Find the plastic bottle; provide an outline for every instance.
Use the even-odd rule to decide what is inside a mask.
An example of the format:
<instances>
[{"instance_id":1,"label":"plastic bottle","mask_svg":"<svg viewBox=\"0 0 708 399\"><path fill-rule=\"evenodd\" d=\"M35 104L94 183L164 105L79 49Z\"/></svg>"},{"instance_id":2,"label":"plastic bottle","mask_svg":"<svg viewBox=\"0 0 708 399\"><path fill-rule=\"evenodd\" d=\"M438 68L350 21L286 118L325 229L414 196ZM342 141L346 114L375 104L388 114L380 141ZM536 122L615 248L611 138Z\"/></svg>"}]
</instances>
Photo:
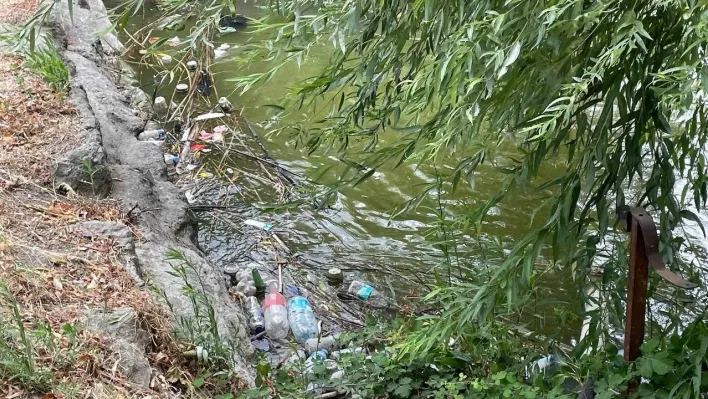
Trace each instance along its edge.
<instances>
[{"instance_id":1,"label":"plastic bottle","mask_svg":"<svg viewBox=\"0 0 708 399\"><path fill-rule=\"evenodd\" d=\"M353 281L348 288L348 292L353 295L355 295L359 298L363 300L368 300L370 296L375 295L375 290L369 285L359 281Z\"/></svg>"},{"instance_id":2,"label":"plastic bottle","mask_svg":"<svg viewBox=\"0 0 708 399\"><path fill-rule=\"evenodd\" d=\"M305 350L309 353L313 353L321 349L325 349L331 351L337 349L338 343L336 337L332 335L321 337L318 339L317 337L308 339L304 344Z\"/></svg>"},{"instance_id":3,"label":"plastic bottle","mask_svg":"<svg viewBox=\"0 0 708 399\"><path fill-rule=\"evenodd\" d=\"M285 298L279 293L275 284L273 284L268 287L268 293L265 297L264 302L264 309L265 329L268 336L273 339L281 339L286 337L289 329L288 316L288 312L285 305Z\"/></svg>"},{"instance_id":4,"label":"plastic bottle","mask_svg":"<svg viewBox=\"0 0 708 399\"><path fill-rule=\"evenodd\" d=\"M314 338L318 335L318 329L317 320L311 307L307 299L301 296L296 296L288 299L288 319L296 341L303 343L309 339Z\"/></svg>"},{"instance_id":5,"label":"plastic bottle","mask_svg":"<svg viewBox=\"0 0 708 399\"><path fill-rule=\"evenodd\" d=\"M160 140L164 139L166 135L166 131L164 129L158 128L159 129L151 130L146 130L139 134L138 136L138 140L142 141L155 140Z\"/></svg>"},{"instance_id":6,"label":"plastic bottle","mask_svg":"<svg viewBox=\"0 0 708 399\"><path fill-rule=\"evenodd\" d=\"M259 303L257 299L252 296L246 297L246 306L249 316L249 325L252 334L259 334L265 330L265 323L264 316Z\"/></svg>"},{"instance_id":7,"label":"plastic bottle","mask_svg":"<svg viewBox=\"0 0 708 399\"><path fill-rule=\"evenodd\" d=\"M266 285L263 280L259 272L256 268L252 268L252 276L256 290L257 295L260 296L264 294L266 290Z\"/></svg>"}]
</instances>

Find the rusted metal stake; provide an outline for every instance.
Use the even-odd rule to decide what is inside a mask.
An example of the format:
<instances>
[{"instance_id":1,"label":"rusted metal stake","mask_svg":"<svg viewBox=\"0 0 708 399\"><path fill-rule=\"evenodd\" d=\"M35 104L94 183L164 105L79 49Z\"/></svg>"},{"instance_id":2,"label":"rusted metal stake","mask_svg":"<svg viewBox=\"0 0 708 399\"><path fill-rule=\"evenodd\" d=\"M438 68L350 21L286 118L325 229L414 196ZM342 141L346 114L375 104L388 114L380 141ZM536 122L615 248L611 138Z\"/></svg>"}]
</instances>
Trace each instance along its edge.
<instances>
[{"instance_id":1,"label":"rusted metal stake","mask_svg":"<svg viewBox=\"0 0 708 399\"><path fill-rule=\"evenodd\" d=\"M627 294L625 331L624 348L624 357L626 361L631 362L640 356L640 347L644 339L646 306L646 300L648 276L648 261L641 229L638 228L638 221L632 218L630 246L629 267Z\"/></svg>"},{"instance_id":2,"label":"rusted metal stake","mask_svg":"<svg viewBox=\"0 0 708 399\"><path fill-rule=\"evenodd\" d=\"M640 348L644 339L649 264L664 279L675 286L685 289L694 289L696 285L683 279L666 268L659 252L659 242L654 221L644 208L636 207L618 210L618 214L622 219L626 230L631 233L626 310L625 336L624 343L624 359L629 362L636 360L641 355ZM626 393L631 393L638 385L638 381L631 381Z\"/></svg>"}]
</instances>

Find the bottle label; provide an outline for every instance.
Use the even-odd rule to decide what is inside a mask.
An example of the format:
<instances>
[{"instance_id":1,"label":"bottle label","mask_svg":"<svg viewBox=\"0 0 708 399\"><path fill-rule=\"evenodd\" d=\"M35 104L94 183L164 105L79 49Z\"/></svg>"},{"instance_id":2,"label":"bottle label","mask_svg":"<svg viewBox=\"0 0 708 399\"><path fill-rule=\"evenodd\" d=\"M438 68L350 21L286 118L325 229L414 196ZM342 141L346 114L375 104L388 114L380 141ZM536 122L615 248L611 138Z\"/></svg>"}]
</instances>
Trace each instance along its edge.
<instances>
[{"instance_id":1,"label":"bottle label","mask_svg":"<svg viewBox=\"0 0 708 399\"><path fill-rule=\"evenodd\" d=\"M265 296L263 310L264 308L264 310L271 306L278 305L285 306L285 299L281 294L277 293L272 293Z\"/></svg>"},{"instance_id":2,"label":"bottle label","mask_svg":"<svg viewBox=\"0 0 708 399\"><path fill-rule=\"evenodd\" d=\"M367 300L372 293L374 288L368 285L364 285L358 290L357 295L358 297L363 300Z\"/></svg>"},{"instance_id":3,"label":"bottle label","mask_svg":"<svg viewBox=\"0 0 708 399\"><path fill-rule=\"evenodd\" d=\"M302 297L296 297L289 300L289 307L296 309L305 309L309 307L309 303L306 298Z\"/></svg>"}]
</instances>

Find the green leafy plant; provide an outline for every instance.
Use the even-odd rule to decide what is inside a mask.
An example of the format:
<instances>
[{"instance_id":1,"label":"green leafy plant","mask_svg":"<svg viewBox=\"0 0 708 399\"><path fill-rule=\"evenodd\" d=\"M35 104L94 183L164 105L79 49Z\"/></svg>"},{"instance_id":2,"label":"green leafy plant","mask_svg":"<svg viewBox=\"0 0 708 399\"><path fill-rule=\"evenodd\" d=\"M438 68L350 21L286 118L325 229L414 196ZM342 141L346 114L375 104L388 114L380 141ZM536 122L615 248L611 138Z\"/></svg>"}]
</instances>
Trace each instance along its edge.
<instances>
[{"instance_id":1,"label":"green leafy plant","mask_svg":"<svg viewBox=\"0 0 708 399\"><path fill-rule=\"evenodd\" d=\"M64 92L69 82L69 73L67 68L60 56L58 50L51 40L47 40L41 48L21 53L24 61L24 65L30 70L38 75L53 87L57 92Z\"/></svg>"},{"instance_id":2,"label":"green leafy plant","mask_svg":"<svg viewBox=\"0 0 708 399\"><path fill-rule=\"evenodd\" d=\"M80 344L77 340L78 328L70 324L65 324L60 331L53 331L50 326L43 324L35 325L27 324L22 315L18 301L4 282L0 284L0 311L8 310L10 315L8 320L4 320L0 313L0 379L17 385L32 392L40 393L51 392L69 392L74 389L71 384L56 377L53 372L74 369L81 351Z\"/></svg>"},{"instance_id":3,"label":"green leafy plant","mask_svg":"<svg viewBox=\"0 0 708 399\"><path fill-rule=\"evenodd\" d=\"M177 324L174 329L178 339L188 345L189 349L184 355L194 360L197 375L187 390L198 389L206 389L213 394L224 394L240 383L235 372L234 353L236 346L229 338L220 332L215 310L211 301L205 293L204 284L198 267L180 252L171 248L166 255L171 262L172 271L169 273L182 281L181 293L189 302L193 313L188 316L175 314ZM165 293L153 286L152 289L161 296L172 313L175 313L172 304Z\"/></svg>"},{"instance_id":4,"label":"green leafy plant","mask_svg":"<svg viewBox=\"0 0 708 399\"><path fill-rule=\"evenodd\" d=\"M708 337L708 323L696 321L680 334L673 335L666 341L650 340L642 347L643 357L636 363L626 364L613 344L591 356L578 356L574 353L556 354L554 364L540 367L536 360L546 359L539 344L512 333L514 326L499 324L492 330L481 330L444 345L438 345L422 357L400 356L397 347L405 338L406 333L421 327L419 322L395 324L385 327L371 326L355 335L351 345L367 348L371 354L352 352L340 356L337 364L340 374L335 379L322 362L315 362L308 367L305 361L293 362L282 368L274 369L264 360L259 366L258 387L245 392L241 397L254 398L272 391L280 398L297 398L316 397L324 392L335 392L352 397L371 398L529 398L577 398L585 383L592 387L597 398L614 398L626 391L631 381L637 381L639 385L629 397L636 398L701 398L708 388ZM353 338L348 335L343 342Z\"/></svg>"},{"instance_id":5,"label":"green leafy plant","mask_svg":"<svg viewBox=\"0 0 708 399\"><path fill-rule=\"evenodd\" d=\"M105 166L103 165L95 165L91 159L85 159L82 163L82 168L85 175L88 180L86 183L90 185L91 188L94 195L96 194L96 188L95 175L100 172L104 170Z\"/></svg>"}]
</instances>

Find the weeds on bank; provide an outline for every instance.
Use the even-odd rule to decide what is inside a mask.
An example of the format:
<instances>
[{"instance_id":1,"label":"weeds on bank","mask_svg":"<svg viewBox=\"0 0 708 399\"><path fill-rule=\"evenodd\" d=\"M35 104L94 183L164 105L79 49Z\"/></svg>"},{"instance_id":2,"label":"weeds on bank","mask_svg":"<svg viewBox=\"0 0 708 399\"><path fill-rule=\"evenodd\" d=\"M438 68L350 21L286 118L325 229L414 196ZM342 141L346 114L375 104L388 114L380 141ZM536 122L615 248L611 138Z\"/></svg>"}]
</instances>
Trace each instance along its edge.
<instances>
[{"instance_id":1,"label":"weeds on bank","mask_svg":"<svg viewBox=\"0 0 708 399\"><path fill-rule=\"evenodd\" d=\"M625 362L614 345L608 345L605 350L587 356L571 353L553 353L555 361L550 361L543 347L511 333L510 326L501 323L473 331L469 328L455 340L443 343L432 337L428 339L438 342L427 353L413 357L400 351L410 331L425 330L425 324L419 320L398 320L385 327L372 325L347 338L353 340L351 345L367 348L371 354L351 352L340 357L334 370L325 362L316 362L308 368L301 362L282 368L273 368L264 359L258 367L257 387L242 394L247 398L277 397L298 399L327 397L445 399L553 398L576 399L584 389L582 385L593 379L595 399L619 398L633 379L640 385L628 398L672 398L701 399L708 391L708 323L700 320L692 323L682 332L663 339L650 339L642 347L642 357L630 364Z\"/></svg>"},{"instance_id":2,"label":"weeds on bank","mask_svg":"<svg viewBox=\"0 0 708 399\"><path fill-rule=\"evenodd\" d=\"M69 80L69 71L60 56L56 45L50 40L46 40L45 45L41 48L37 48L33 50L20 52L20 54L24 60L25 67L39 76L55 90L59 92L64 92L68 86Z\"/></svg>"},{"instance_id":3,"label":"weeds on bank","mask_svg":"<svg viewBox=\"0 0 708 399\"><path fill-rule=\"evenodd\" d=\"M47 323L36 320L26 321L21 311L20 304L4 282L0 282L0 380L7 384L4 389L15 387L21 390L38 393L52 392L67 397L73 397L80 389L78 379L85 379L96 374L99 363L109 358L101 340L79 330L73 323L66 323L57 330Z\"/></svg>"},{"instance_id":4,"label":"weeds on bank","mask_svg":"<svg viewBox=\"0 0 708 399\"><path fill-rule=\"evenodd\" d=\"M172 262L172 270L170 274L181 279L181 293L190 303L192 312L190 316L178 315L164 292L153 286L152 289L161 296L175 319L174 332L177 340L184 349L181 354L182 367L178 372L179 376L173 378L173 382L179 382L187 392L199 392L225 399L232 392L241 392L246 384L235 374L234 352L237 348L236 343L220 331L214 306L205 292L205 285L198 267L179 251L172 249L167 252L167 259Z\"/></svg>"}]
</instances>

